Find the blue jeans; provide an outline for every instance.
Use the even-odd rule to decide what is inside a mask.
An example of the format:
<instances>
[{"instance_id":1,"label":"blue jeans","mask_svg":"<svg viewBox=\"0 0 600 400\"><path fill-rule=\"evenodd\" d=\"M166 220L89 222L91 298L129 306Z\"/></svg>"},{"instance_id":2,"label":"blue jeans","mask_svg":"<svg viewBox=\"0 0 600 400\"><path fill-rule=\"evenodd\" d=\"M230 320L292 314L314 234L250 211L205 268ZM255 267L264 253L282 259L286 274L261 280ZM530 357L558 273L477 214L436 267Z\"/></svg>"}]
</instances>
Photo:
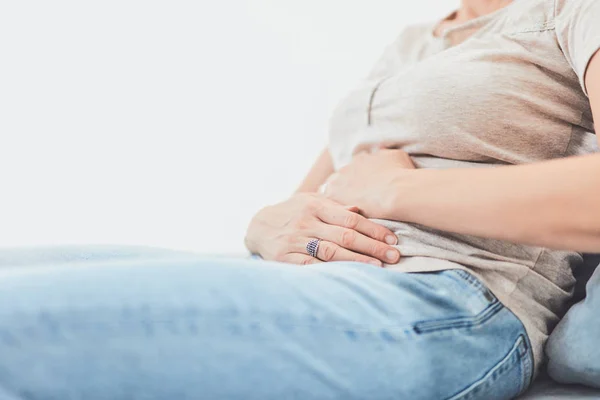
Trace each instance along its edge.
<instances>
[{"instance_id":1,"label":"blue jeans","mask_svg":"<svg viewBox=\"0 0 600 400\"><path fill-rule=\"evenodd\" d=\"M0 252L0 400L145 399L242 399L246 400L291 399L411 399L511 399L527 389L532 375L532 356L528 338L521 322L477 279L460 269L428 273L399 273L359 263L333 263L302 267L255 260L204 258L191 254L145 249L93 247Z\"/></svg>"}]
</instances>

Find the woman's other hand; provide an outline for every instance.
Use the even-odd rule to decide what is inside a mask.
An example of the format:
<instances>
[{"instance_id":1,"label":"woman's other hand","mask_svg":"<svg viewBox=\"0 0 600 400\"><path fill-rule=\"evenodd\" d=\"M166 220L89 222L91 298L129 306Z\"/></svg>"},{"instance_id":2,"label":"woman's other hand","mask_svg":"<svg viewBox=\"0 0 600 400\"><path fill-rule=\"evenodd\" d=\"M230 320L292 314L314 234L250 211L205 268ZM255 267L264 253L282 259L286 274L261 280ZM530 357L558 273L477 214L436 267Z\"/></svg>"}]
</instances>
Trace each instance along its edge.
<instances>
[{"instance_id":1,"label":"woman's other hand","mask_svg":"<svg viewBox=\"0 0 600 400\"><path fill-rule=\"evenodd\" d=\"M249 250L267 260L277 261L303 265L312 264L320 262L343 261L359 262L382 266L382 262L395 265L400 259L400 252L391 245L397 244L397 237L390 230L359 215L357 207L346 207L319 194L309 193L299 193L282 203L262 209L253 219L248 229L245 242ZM321 239L316 258L311 257L307 251L306 246L312 239Z\"/></svg>"},{"instance_id":2,"label":"woman's other hand","mask_svg":"<svg viewBox=\"0 0 600 400\"><path fill-rule=\"evenodd\" d=\"M356 205L360 210L361 214L369 218L385 219L390 202L394 197L387 193L395 187L393 183L397 176L399 170L416 169L410 157L406 152L396 149L382 149L373 153L364 152L354 156L352 162L335 173L327 180L324 190L324 195L328 198L337 202Z\"/></svg>"}]
</instances>

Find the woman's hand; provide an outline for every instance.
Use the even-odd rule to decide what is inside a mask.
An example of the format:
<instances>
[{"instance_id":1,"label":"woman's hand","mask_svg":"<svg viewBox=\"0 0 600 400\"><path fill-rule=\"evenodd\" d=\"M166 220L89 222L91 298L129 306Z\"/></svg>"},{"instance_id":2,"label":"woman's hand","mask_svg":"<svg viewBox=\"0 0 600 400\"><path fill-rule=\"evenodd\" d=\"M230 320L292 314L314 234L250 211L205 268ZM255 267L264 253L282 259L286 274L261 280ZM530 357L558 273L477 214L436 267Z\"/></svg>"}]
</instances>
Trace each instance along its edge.
<instances>
[{"instance_id":1,"label":"woman's hand","mask_svg":"<svg viewBox=\"0 0 600 400\"><path fill-rule=\"evenodd\" d=\"M369 218L385 218L390 203L396 197L387 194L396 187L393 184L399 169L416 169L410 157L406 152L396 149L382 149L374 153L360 153L353 158L352 162L332 175L326 183L324 193L326 197L340 203L357 205L361 214Z\"/></svg>"},{"instance_id":2,"label":"woman's hand","mask_svg":"<svg viewBox=\"0 0 600 400\"><path fill-rule=\"evenodd\" d=\"M312 193L299 193L282 203L262 209L253 219L249 227L245 241L248 249L268 260L304 265L317 263L323 261L347 261L368 263L379 266L384 262L390 264L398 263L401 254L392 245L397 244L397 237L388 229L365 218L357 213L358 209L354 207L346 207L321 195ZM321 239L316 258L309 256L306 247L307 243L314 239Z\"/></svg>"}]
</instances>

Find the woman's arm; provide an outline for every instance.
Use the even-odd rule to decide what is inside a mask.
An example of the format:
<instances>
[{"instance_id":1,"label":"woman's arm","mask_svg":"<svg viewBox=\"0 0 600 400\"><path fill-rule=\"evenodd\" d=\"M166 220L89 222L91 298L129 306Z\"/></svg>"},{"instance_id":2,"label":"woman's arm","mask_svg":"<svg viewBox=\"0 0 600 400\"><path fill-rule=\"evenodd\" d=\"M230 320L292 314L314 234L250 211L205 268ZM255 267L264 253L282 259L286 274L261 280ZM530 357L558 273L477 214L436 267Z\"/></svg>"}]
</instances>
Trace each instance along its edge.
<instances>
[{"instance_id":1,"label":"woman's arm","mask_svg":"<svg viewBox=\"0 0 600 400\"><path fill-rule=\"evenodd\" d=\"M388 217L404 220L451 231L557 248L600 253L600 153L595 155L529 165L478 170L410 171L399 176L393 192L395 198ZM600 133L600 53L590 63L586 77L586 85L597 126L596 132Z\"/></svg>"},{"instance_id":2,"label":"woman's arm","mask_svg":"<svg viewBox=\"0 0 600 400\"><path fill-rule=\"evenodd\" d=\"M416 223L443 230L553 248L589 252L600 252L600 154L528 165L487 169L425 170L400 170L390 190L390 205L383 218Z\"/></svg>"},{"instance_id":3,"label":"woman's arm","mask_svg":"<svg viewBox=\"0 0 600 400\"><path fill-rule=\"evenodd\" d=\"M480 169L430 170L404 169L399 152L387 151L362 157L340 171L328 185L327 196L342 203L358 205L366 216L416 223L435 228L453 232L554 248L587 252L600 252L600 154L525 165ZM600 134L600 55L596 54L590 65L585 80L598 130ZM377 197L365 193L377 193ZM356 192L363 193L358 198Z\"/></svg>"},{"instance_id":4,"label":"woman's arm","mask_svg":"<svg viewBox=\"0 0 600 400\"><path fill-rule=\"evenodd\" d=\"M319 188L334 171L333 161L332 160L329 151L324 149L301 184L295 193L317 192Z\"/></svg>"}]
</instances>

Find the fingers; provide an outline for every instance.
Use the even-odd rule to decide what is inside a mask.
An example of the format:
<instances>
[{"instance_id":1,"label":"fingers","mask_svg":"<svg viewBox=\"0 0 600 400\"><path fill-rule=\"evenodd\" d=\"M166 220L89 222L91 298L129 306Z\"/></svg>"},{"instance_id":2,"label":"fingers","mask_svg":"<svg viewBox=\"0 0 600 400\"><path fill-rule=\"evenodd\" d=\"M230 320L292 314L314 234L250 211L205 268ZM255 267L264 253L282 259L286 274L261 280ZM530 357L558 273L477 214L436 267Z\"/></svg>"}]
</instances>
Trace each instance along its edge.
<instances>
[{"instance_id":1,"label":"fingers","mask_svg":"<svg viewBox=\"0 0 600 400\"><path fill-rule=\"evenodd\" d=\"M380 225L375 223L356 213L340 207L330 206L332 207L324 207L318 211L317 216L319 219L327 224L341 227L359 232L364 235L376 240L391 245L397 244L397 237L392 231Z\"/></svg>"},{"instance_id":2,"label":"fingers","mask_svg":"<svg viewBox=\"0 0 600 400\"><path fill-rule=\"evenodd\" d=\"M324 240L323 239L320 243L317 254L317 259L327 262L345 261L352 262L368 263L379 267L383 266L382 262L374 258L369 257L365 255L353 252L334 243Z\"/></svg>"},{"instance_id":3,"label":"fingers","mask_svg":"<svg viewBox=\"0 0 600 400\"><path fill-rule=\"evenodd\" d=\"M321 241L316 258L305 254L297 253L289 253L280 261L287 263L304 266L318 264L322 263L323 261L330 262L337 262L341 261L365 263L377 266L382 268L382 263L375 259L344 249L333 243L325 241Z\"/></svg>"},{"instance_id":4,"label":"fingers","mask_svg":"<svg viewBox=\"0 0 600 400\"><path fill-rule=\"evenodd\" d=\"M305 265L303 266L309 265L318 264L322 262L318 259L305 254L297 253L290 253L281 261L284 262L289 263L297 265Z\"/></svg>"},{"instance_id":5,"label":"fingers","mask_svg":"<svg viewBox=\"0 0 600 400\"><path fill-rule=\"evenodd\" d=\"M308 265L320 262L342 261L366 263L383 267L383 263L396 264L400 259L400 252L392 246L397 243L397 238L392 231L358 214L359 208L355 206L343 206L332 201L325 201L314 205L289 227L285 234L277 238L278 245L274 252L273 259L278 261L301 265ZM309 242L316 238L321 240L316 259L310 255L306 247Z\"/></svg>"},{"instance_id":6,"label":"fingers","mask_svg":"<svg viewBox=\"0 0 600 400\"><path fill-rule=\"evenodd\" d=\"M400 253L396 248L364 235L354 230L332 225L324 225L319 237L323 240L333 243L349 251L367 256L370 261L374 259L379 260L378 265L382 262L392 264L396 264L400 259ZM328 261L328 257L324 258L318 257L323 260ZM361 257L361 262L365 262L363 257ZM345 256L348 253L343 252Z\"/></svg>"}]
</instances>

